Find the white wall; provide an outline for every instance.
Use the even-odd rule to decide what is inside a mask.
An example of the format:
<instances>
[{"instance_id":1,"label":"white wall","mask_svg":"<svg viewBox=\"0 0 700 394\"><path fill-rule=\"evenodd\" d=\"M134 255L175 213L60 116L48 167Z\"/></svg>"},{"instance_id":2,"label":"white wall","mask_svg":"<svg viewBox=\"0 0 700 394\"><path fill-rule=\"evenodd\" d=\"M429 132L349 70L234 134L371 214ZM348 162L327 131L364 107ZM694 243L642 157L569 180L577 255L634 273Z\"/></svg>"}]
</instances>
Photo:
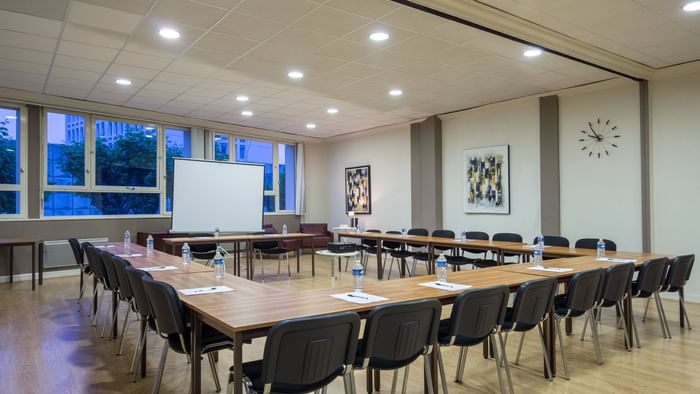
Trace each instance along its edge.
<instances>
[{"instance_id":1,"label":"white wall","mask_svg":"<svg viewBox=\"0 0 700 394\"><path fill-rule=\"evenodd\" d=\"M313 223L326 223L328 219L328 168L327 145L324 143L308 143L304 145L305 155L305 204L306 210L305 214L302 218L302 222Z\"/></svg>"},{"instance_id":2,"label":"white wall","mask_svg":"<svg viewBox=\"0 0 700 394\"><path fill-rule=\"evenodd\" d=\"M652 101L652 168L653 250L665 253L678 254L692 253L700 256L700 210L698 206L700 199L700 155L698 151L700 144L700 67L696 67L697 73L653 81L651 85ZM696 266L686 291L687 297L700 301L700 269Z\"/></svg>"},{"instance_id":3,"label":"white wall","mask_svg":"<svg viewBox=\"0 0 700 394\"><path fill-rule=\"evenodd\" d=\"M539 142L539 110L537 98L527 98L488 106L442 117L443 159L443 226L456 232L472 230L484 231L491 235L497 232L518 232L527 240L534 238L540 229ZM463 207L463 153L465 149L492 146L510 144L510 201L511 213L507 215L479 214L465 214Z\"/></svg>"},{"instance_id":4,"label":"white wall","mask_svg":"<svg viewBox=\"0 0 700 394\"><path fill-rule=\"evenodd\" d=\"M617 80L610 83L597 84L593 91L586 91L590 88L567 91L560 94L560 165L561 233L574 243L576 239L587 237L595 238L602 237L614 240L620 250L642 250L641 217L641 169L639 104L638 85L630 81ZM599 117L602 123L608 120L618 128L614 133L622 136L614 141L619 147L606 146L611 156L603 155L599 160L595 152L591 158L587 152L580 149L589 142L579 142L579 138L589 139L579 130L589 130L588 121L596 124Z\"/></svg>"},{"instance_id":5,"label":"white wall","mask_svg":"<svg viewBox=\"0 0 700 394\"><path fill-rule=\"evenodd\" d=\"M332 227L350 222L345 212L344 197L344 168L370 164L371 177L372 215L358 215L361 225L368 229L377 228L385 231L411 227L410 125L404 124L375 130L362 134L332 140L327 144L328 170L328 188L325 195L328 207L328 226Z\"/></svg>"}]
</instances>

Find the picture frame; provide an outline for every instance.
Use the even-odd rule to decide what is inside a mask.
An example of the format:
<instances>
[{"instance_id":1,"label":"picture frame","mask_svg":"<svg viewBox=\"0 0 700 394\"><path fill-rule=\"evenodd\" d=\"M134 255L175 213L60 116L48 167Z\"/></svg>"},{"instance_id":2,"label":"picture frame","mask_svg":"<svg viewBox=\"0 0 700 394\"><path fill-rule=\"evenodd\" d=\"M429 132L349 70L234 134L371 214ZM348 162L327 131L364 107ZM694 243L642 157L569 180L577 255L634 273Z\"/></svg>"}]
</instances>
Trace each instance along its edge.
<instances>
[{"instance_id":1,"label":"picture frame","mask_svg":"<svg viewBox=\"0 0 700 394\"><path fill-rule=\"evenodd\" d=\"M364 166L349 167L345 168L345 201L346 213L354 212L354 214L371 214L371 178L370 165L362 165Z\"/></svg>"},{"instance_id":2,"label":"picture frame","mask_svg":"<svg viewBox=\"0 0 700 394\"><path fill-rule=\"evenodd\" d=\"M464 164L464 212L468 214L510 214L510 195L509 144L496 146L470 149L466 149L463 154Z\"/></svg>"}]
</instances>

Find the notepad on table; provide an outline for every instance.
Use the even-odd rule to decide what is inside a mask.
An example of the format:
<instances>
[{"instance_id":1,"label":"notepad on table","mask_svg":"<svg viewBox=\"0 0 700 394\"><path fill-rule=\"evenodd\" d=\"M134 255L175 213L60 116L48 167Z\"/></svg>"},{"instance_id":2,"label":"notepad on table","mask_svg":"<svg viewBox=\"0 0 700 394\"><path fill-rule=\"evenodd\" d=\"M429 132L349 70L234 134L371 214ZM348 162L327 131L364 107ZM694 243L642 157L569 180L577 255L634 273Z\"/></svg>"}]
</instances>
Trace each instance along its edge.
<instances>
[{"instance_id":1,"label":"notepad on table","mask_svg":"<svg viewBox=\"0 0 700 394\"><path fill-rule=\"evenodd\" d=\"M531 267L527 268L530 270L534 270L548 272L555 272L560 273L573 271L573 268L565 268L553 267L537 266L533 266L535 267Z\"/></svg>"},{"instance_id":2,"label":"notepad on table","mask_svg":"<svg viewBox=\"0 0 700 394\"><path fill-rule=\"evenodd\" d=\"M424 286L447 291L455 291L468 289L472 287L471 285L467 285L459 284L444 282L436 281L431 282L419 283L420 286Z\"/></svg>"},{"instance_id":3,"label":"notepad on table","mask_svg":"<svg viewBox=\"0 0 700 394\"><path fill-rule=\"evenodd\" d=\"M139 268L142 270L147 272L164 271L173 270L175 270L179 269L175 266L160 266L156 267L151 267Z\"/></svg>"},{"instance_id":4,"label":"notepad on table","mask_svg":"<svg viewBox=\"0 0 700 394\"><path fill-rule=\"evenodd\" d=\"M116 255L119 257L141 257L144 255L140 253L134 253L132 254L122 254Z\"/></svg>"},{"instance_id":5,"label":"notepad on table","mask_svg":"<svg viewBox=\"0 0 700 394\"><path fill-rule=\"evenodd\" d=\"M212 286L210 287L195 288L187 289L180 289L179 291L185 295L189 296L194 295L198 295L218 293L235 291L235 290L226 286Z\"/></svg>"},{"instance_id":6,"label":"notepad on table","mask_svg":"<svg viewBox=\"0 0 700 394\"><path fill-rule=\"evenodd\" d=\"M637 261L636 259L613 258L611 258L613 257L604 257L600 258L597 258L596 261L602 261L616 263L633 263Z\"/></svg>"},{"instance_id":7,"label":"notepad on table","mask_svg":"<svg viewBox=\"0 0 700 394\"><path fill-rule=\"evenodd\" d=\"M361 292L353 292L349 293L343 293L331 295L331 297L350 302L358 304L366 304L388 300L387 298L379 296L369 294Z\"/></svg>"}]
</instances>

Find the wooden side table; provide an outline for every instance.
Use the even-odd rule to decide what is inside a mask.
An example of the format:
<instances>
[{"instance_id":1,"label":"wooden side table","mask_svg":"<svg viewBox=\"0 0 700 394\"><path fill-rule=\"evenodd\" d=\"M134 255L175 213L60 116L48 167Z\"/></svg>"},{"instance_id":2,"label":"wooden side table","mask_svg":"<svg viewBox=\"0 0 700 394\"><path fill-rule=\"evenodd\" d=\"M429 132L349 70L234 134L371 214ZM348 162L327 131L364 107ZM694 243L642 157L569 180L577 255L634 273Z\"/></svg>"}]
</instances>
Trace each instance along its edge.
<instances>
[{"instance_id":1,"label":"wooden side table","mask_svg":"<svg viewBox=\"0 0 700 394\"><path fill-rule=\"evenodd\" d=\"M37 247L38 249L38 262L39 284L43 285L43 242L34 239L18 238L0 238L0 247L8 247L10 251L10 283L13 283L14 269L14 247L31 247L32 253L31 263L32 281L32 290L35 291L35 281L37 270Z\"/></svg>"}]
</instances>

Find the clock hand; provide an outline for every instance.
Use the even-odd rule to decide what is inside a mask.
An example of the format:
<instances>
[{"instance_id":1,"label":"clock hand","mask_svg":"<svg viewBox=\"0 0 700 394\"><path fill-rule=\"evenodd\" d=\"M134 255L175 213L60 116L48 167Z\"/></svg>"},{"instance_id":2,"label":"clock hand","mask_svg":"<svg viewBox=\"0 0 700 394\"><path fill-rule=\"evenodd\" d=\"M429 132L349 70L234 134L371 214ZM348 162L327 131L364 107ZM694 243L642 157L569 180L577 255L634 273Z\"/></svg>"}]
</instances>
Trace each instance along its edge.
<instances>
[{"instance_id":1,"label":"clock hand","mask_svg":"<svg viewBox=\"0 0 700 394\"><path fill-rule=\"evenodd\" d=\"M589 127L590 129L596 137L598 139L600 139L600 136L599 135L594 129L591 122L588 122Z\"/></svg>"}]
</instances>

